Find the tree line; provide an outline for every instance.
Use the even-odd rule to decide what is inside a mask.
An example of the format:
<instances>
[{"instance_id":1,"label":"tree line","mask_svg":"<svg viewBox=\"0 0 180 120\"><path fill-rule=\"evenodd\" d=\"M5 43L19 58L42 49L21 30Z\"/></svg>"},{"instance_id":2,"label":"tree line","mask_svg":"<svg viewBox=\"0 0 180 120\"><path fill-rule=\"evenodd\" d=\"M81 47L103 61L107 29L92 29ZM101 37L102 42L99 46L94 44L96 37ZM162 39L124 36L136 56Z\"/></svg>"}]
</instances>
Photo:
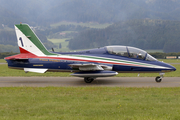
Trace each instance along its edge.
<instances>
[{"instance_id":1,"label":"tree line","mask_svg":"<svg viewBox=\"0 0 180 120\"><path fill-rule=\"evenodd\" d=\"M0 52L0 59L4 59L6 57L11 56L19 53L9 52Z\"/></svg>"},{"instance_id":2,"label":"tree line","mask_svg":"<svg viewBox=\"0 0 180 120\"><path fill-rule=\"evenodd\" d=\"M76 25L71 24L67 25L61 25L56 27L48 28L47 28L43 30L39 30L38 32L45 36L48 36L49 39L49 37L52 38L57 38L55 34L58 34L63 31L72 31L76 33L80 31L83 31L89 29L89 27L82 26L80 25Z\"/></svg>"},{"instance_id":3,"label":"tree line","mask_svg":"<svg viewBox=\"0 0 180 120\"><path fill-rule=\"evenodd\" d=\"M180 35L180 21L169 21L159 20L144 19L140 20L137 20L121 21L110 26L104 29L93 29L81 32L81 33L69 41L69 48L72 49L86 49L90 48L99 47L110 45L119 45L132 46L147 50L150 49L161 49L165 52L180 52L180 41L179 43Z\"/></svg>"},{"instance_id":4,"label":"tree line","mask_svg":"<svg viewBox=\"0 0 180 120\"><path fill-rule=\"evenodd\" d=\"M153 53L149 53L149 54L158 59L165 59L167 55L168 56L177 56L175 57L180 56L180 52L176 53L165 53L159 52L155 52Z\"/></svg>"}]
</instances>

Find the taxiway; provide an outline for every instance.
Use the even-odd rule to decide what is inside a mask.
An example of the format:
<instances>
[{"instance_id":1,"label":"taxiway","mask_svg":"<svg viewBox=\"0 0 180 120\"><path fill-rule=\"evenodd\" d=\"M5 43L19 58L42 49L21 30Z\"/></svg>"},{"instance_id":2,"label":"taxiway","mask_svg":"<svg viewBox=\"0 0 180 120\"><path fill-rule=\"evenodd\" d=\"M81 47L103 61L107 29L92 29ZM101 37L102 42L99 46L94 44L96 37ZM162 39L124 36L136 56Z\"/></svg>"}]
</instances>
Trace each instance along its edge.
<instances>
[{"instance_id":1,"label":"taxiway","mask_svg":"<svg viewBox=\"0 0 180 120\"><path fill-rule=\"evenodd\" d=\"M112 77L102 78L98 78L91 83L85 83L83 79L84 78L72 77L0 77L0 87L20 87L24 86L33 87L45 87L50 86L61 87L65 87L69 86L74 87L82 86L80 87L93 86L97 86L116 87L180 87L180 77L164 77L161 83L156 83L154 79L156 78L152 77Z\"/></svg>"}]
</instances>

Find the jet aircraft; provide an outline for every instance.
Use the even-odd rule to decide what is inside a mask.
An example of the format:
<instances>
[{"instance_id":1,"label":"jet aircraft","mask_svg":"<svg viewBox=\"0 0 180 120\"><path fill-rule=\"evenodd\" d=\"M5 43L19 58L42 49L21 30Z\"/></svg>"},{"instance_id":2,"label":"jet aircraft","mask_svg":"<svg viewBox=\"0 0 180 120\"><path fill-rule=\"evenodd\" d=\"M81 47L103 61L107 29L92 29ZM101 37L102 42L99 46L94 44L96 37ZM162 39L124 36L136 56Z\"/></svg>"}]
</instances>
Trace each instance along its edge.
<instances>
[{"instance_id":1,"label":"jet aircraft","mask_svg":"<svg viewBox=\"0 0 180 120\"><path fill-rule=\"evenodd\" d=\"M165 72L169 72L177 70L176 68L168 64L159 61L153 57L145 51L134 47L126 46L121 46L117 45L113 46L107 46L93 49L74 52L59 52L61 53L53 52L49 52L30 27L28 24L19 24L15 25L15 30L17 38L17 42L20 50L20 54L4 58L6 59L9 68L25 70L23 71L28 72L34 72L38 73L53 72L74 72L71 75L78 77L82 77L86 83L90 83L98 77L108 77L117 75L119 73L159 73L160 75L155 78L156 83L161 81Z\"/></svg>"}]
</instances>

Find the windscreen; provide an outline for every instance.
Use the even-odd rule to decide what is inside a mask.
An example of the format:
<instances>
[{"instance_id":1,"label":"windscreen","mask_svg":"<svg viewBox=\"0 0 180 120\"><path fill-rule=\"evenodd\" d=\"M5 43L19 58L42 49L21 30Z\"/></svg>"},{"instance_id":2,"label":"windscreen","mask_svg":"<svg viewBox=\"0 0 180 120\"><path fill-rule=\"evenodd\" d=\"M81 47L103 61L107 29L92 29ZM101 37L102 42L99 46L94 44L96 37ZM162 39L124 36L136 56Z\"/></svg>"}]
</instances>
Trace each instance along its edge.
<instances>
[{"instance_id":1,"label":"windscreen","mask_svg":"<svg viewBox=\"0 0 180 120\"><path fill-rule=\"evenodd\" d=\"M132 47L128 47L129 54L130 56L128 57L133 58L140 59L144 60L146 56L147 52L137 48Z\"/></svg>"},{"instance_id":2,"label":"windscreen","mask_svg":"<svg viewBox=\"0 0 180 120\"><path fill-rule=\"evenodd\" d=\"M146 59L148 61L157 61L157 59L156 59L150 55L148 53Z\"/></svg>"}]
</instances>

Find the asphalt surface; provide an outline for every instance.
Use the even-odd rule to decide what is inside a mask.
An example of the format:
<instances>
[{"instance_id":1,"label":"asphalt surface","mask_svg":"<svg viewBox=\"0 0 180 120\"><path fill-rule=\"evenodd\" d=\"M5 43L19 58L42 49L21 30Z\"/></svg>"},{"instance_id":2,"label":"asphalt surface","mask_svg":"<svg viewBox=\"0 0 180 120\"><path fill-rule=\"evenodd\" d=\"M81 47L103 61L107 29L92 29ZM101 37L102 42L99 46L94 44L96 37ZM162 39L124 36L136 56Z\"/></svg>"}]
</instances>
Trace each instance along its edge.
<instances>
[{"instance_id":1,"label":"asphalt surface","mask_svg":"<svg viewBox=\"0 0 180 120\"><path fill-rule=\"evenodd\" d=\"M50 86L61 87L65 87L69 86L73 87L77 87L82 86L80 87L93 86L97 86L116 87L180 87L180 77L164 77L161 83L156 83L154 77L112 77L102 78L98 78L91 83L85 83L83 79L84 78L72 77L0 77L0 87L22 87L26 86L31 87L45 87Z\"/></svg>"}]
</instances>

